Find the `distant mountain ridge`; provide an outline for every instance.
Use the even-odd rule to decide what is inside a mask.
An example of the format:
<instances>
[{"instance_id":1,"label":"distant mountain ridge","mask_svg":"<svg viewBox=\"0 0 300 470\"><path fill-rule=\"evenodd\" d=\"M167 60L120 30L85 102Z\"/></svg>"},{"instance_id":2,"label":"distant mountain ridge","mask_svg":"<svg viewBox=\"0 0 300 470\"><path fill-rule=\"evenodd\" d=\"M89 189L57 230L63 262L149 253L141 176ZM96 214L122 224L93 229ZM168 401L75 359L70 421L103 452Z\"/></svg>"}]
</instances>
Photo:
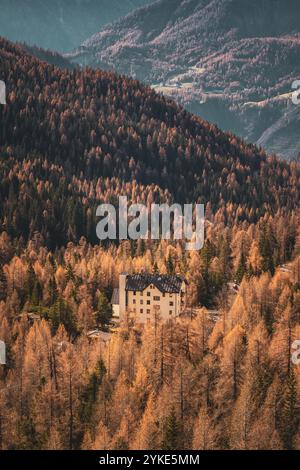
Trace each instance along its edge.
<instances>
[{"instance_id":1,"label":"distant mountain ridge","mask_svg":"<svg viewBox=\"0 0 300 470\"><path fill-rule=\"evenodd\" d=\"M285 0L159 0L141 9L135 11L105 28L90 38L83 42L83 46L94 49L96 65L98 59L102 60L110 58L110 64L127 59L134 60L140 52L154 55L153 60L163 60L171 66L188 65L196 65L197 60L219 51L230 42L248 38L257 38L278 37L299 32L299 3L295 0L291 0L287 9ZM154 66L153 77L157 73ZM125 67L125 63L121 62L121 66ZM146 55L144 59L151 58Z\"/></svg>"},{"instance_id":2,"label":"distant mountain ridge","mask_svg":"<svg viewBox=\"0 0 300 470\"><path fill-rule=\"evenodd\" d=\"M31 0L0 0L0 35L14 41L25 42L30 45L35 45L42 48L65 52L71 50L87 37L98 31L103 26L125 15L134 9L147 4L151 0L53 0L49 1Z\"/></svg>"},{"instance_id":3,"label":"distant mountain ridge","mask_svg":"<svg viewBox=\"0 0 300 470\"><path fill-rule=\"evenodd\" d=\"M191 110L216 123L226 130L231 130L250 141L262 143L269 152L275 152L288 158L296 157L300 152L300 139L295 144L295 135L286 116L291 116L300 124L300 110L290 110L290 95L292 82L300 77L300 9L297 1L275 0L159 0L106 27L86 41L68 57L74 62L97 67L111 69L134 76L154 86L160 91L177 99ZM280 120L281 136L278 139L273 125Z\"/></svg>"}]
</instances>

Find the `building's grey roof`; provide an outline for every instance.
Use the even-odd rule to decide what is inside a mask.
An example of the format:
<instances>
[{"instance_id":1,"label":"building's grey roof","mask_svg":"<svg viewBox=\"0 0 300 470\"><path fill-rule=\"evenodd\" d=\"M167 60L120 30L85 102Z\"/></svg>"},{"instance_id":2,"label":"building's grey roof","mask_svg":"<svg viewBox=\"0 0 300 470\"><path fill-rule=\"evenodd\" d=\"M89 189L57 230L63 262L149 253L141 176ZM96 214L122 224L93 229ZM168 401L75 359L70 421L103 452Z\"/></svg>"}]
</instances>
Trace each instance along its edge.
<instances>
[{"instance_id":1,"label":"building's grey roof","mask_svg":"<svg viewBox=\"0 0 300 470\"><path fill-rule=\"evenodd\" d=\"M119 305L119 288L115 288L113 291L112 297L111 301L112 305Z\"/></svg>"},{"instance_id":2,"label":"building's grey roof","mask_svg":"<svg viewBox=\"0 0 300 470\"><path fill-rule=\"evenodd\" d=\"M152 274L144 273L142 274L128 275L126 279L126 291L143 291L151 284L158 288L162 293L179 293L181 289L182 283L186 281L181 277L177 275L170 275Z\"/></svg>"}]
</instances>

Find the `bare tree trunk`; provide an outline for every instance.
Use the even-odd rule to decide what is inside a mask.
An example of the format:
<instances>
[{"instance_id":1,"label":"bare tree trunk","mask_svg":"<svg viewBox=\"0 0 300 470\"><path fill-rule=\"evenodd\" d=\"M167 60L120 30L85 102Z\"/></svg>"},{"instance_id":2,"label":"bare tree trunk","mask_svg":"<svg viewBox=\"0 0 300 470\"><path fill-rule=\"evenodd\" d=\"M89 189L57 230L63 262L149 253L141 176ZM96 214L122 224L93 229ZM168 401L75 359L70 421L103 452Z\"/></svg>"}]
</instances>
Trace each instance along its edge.
<instances>
[{"instance_id":1,"label":"bare tree trunk","mask_svg":"<svg viewBox=\"0 0 300 470\"><path fill-rule=\"evenodd\" d=\"M291 322L289 318L288 320L288 346L287 369L287 373L288 377L290 375L291 367L291 355L292 337L292 333Z\"/></svg>"},{"instance_id":2,"label":"bare tree trunk","mask_svg":"<svg viewBox=\"0 0 300 470\"><path fill-rule=\"evenodd\" d=\"M3 442L2 427L2 417L0 413L0 450L4 449L3 448Z\"/></svg>"},{"instance_id":3,"label":"bare tree trunk","mask_svg":"<svg viewBox=\"0 0 300 470\"><path fill-rule=\"evenodd\" d=\"M70 357L69 372L69 411L70 415L69 422L69 449L72 450L73 448L73 399L72 380L72 368L71 359Z\"/></svg>"},{"instance_id":4,"label":"bare tree trunk","mask_svg":"<svg viewBox=\"0 0 300 470\"><path fill-rule=\"evenodd\" d=\"M236 400L237 396L238 387L237 386L237 368L236 351L236 346L234 350L233 368L233 399Z\"/></svg>"},{"instance_id":5,"label":"bare tree trunk","mask_svg":"<svg viewBox=\"0 0 300 470\"><path fill-rule=\"evenodd\" d=\"M160 361L160 376L161 384L163 383L164 377L164 329L162 325L161 330L161 339L160 352L161 356Z\"/></svg>"}]
</instances>

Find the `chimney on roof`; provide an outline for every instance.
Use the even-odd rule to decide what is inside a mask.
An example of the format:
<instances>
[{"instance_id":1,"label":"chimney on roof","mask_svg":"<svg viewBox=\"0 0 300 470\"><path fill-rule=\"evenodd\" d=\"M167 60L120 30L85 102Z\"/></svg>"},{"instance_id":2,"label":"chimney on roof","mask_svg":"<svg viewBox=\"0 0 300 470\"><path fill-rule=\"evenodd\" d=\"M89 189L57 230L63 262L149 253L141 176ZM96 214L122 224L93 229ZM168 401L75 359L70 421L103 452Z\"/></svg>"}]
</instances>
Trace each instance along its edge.
<instances>
[{"instance_id":1,"label":"chimney on roof","mask_svg":"<svg viewBox=\"0 0 300 470\"><path fill-rule=\"evenodd\" d=\"M127 273L121 273L119 276L119 314L121 322L124 319L127 305L126 304L126 287Z\"/></svg>"}]
</instances>

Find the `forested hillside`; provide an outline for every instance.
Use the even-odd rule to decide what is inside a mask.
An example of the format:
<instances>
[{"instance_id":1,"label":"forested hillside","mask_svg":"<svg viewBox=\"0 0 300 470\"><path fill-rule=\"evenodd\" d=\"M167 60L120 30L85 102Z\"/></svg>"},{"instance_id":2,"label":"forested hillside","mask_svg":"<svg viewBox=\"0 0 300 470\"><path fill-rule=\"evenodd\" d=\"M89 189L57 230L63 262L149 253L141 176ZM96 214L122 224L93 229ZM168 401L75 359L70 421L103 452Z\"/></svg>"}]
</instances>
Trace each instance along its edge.
<instances>
[{"instance_id":1,"label":"forested hillside","mask_svg":"<svg viewBox=\"0 0 300 470\"><path fill-rule=\"evenodd\" d=\"M299 167L296 163L288 164L267 156L254 146L247 145L241 140L190 114L175 104L136 81L112 73L97 71L61 70L31 57L21 48L1 39L1 74L7 85L7 106L0 109L1 140L1 222L10 235L23 235L27 240L37 229L53 246L63 244L70 239L77 242L82 234L93 243L93 218L96 205L100 202L103 185L115 187L108 182L113 178L117 185L135 180L138 186L158 186L163 191L168 191L175 202L208 202L213 212L219 210L226 221L243 220L255 221L267 211L275 212L283 207L291 211L299 202ZM103 197L107 200L112 198L111 189Z\"/></svg>"},{"instance_id":2,"label":"forested hillside","mask_svg":"<svg viewBox=\"0 0 300 470\"><path fill-rule=\"evenodd\" d=\"M291 362L292 342L300 336L300 237L299 216L266 218L260 229L252 225L227 230L220 224L209 232L205 249L190 255L184 250L164 242L156 248L141 244L135 252L128 241L117 249L92 248L83 238L78 246L71 244L54 254L45 249L42 238L37 235L25 246L16 245L2 232L0 239L1 270L0 293L0 336L7 344L8 356L7 365L0 368L0 449L200 449L299 449L299 399L300 395L299 368ZM116 330L112 330L105 343L98 338L89 338L88 331L106 323L109 313L108 297L120 271L138 272L142 269L182 273L189 281L189 304L194 305L216 302L214 316L204 308L197 310L197 316L190 314L164 324L157 315L154 325L142 328L137 321L123 324ZM271 252L282 262L292 255L295 259L287 268L274 270ZM233 278L242 283L238 293L228 293L227 280Z\"/></svg>"},{"instance_id":3,"label":"forested hillside","mask_svg":"<svg viewBox=\"0 0 300 470\"><path fill-rule=\"evenodd\" d=\"M0 449L295 449L299 449L300 368L292 361L293 343L300 335L300 259L299 164L280 161L191 114L137 81L111 73L91 70L62 70L33 58L21 48L0 39L0 72L7 85L7 105L0 108L0 338L6 344L7 360L0 368ZM101 202L115 202L120 194L135 202L205 202L207 222L204 247L201 251L187 252L181 242L141 240L100 245L96 238L96 206ZM188 307L182 316L162 323L159 310L149 325L141 326L138 317L127 318L119 325L113 324L110 300L120 272L178 273L188 281Z\"/></svg>"}]
</instances>

